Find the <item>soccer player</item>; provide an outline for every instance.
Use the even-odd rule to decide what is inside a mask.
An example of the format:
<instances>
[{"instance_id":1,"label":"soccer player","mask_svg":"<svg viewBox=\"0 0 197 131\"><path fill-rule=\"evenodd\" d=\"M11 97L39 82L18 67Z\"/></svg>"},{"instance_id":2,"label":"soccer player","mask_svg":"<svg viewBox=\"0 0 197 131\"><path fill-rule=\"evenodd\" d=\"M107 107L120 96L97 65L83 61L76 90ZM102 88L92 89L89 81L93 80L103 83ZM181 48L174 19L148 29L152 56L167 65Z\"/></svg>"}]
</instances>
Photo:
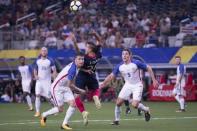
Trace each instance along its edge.
<instances>
[{"instance_id":1,"label":"soccer player","mask_svg":"<svg viewBox=\"0 0 197 131\"><path fill-rule=\"evenodd\" d=\"M177 69L177 74L176 83L173 90L173 95L179 104L180 105L180 109L177 111L175 112L185 112L185 98L184 100L185 92L184 94L185 90L184 91L185 84L185 80L186 68L181 62L181 58L180 56L176 56L175 58L175 62L177 66L178 64Z\"/></svg>"},{"instance_id":2,"label":"soccer player","mask_svg":"<svg viewBox=\"0 0 197 131\"><path fill-rule=\"evenodd\" d=\"M36 80L35 93L36 93L35 106L36 112L34 116L37 117L41 116L40 115L40 105L41 107L40 97L42 96L46 98L48 101L50 98L50 92L51 80L52 76L55 78L57 74L55 65L53 60L47 56L48 52L47 48L42 46L40 56L36 61L35 63L34 74ZM53 74L51 76L51 69L53 72Z\"/></svg>"},{"instance_id":3,"label":"soccer player","mask_svg":"<svg viewBox=\"0 0 197 131\"><path fill-rule=\"evenodd\" d=\"M26 100L29 107L29 111L33 111L32 101L30 96L31 90L32 74L32 69L28 64L27 66L25 62L25 58L24 56L20 56L19 58L20 66L19 65L18 69L20 73L22 78L21 82L22 82L23 98L27 97L26 98Z\"/></svg>"},{"instance_id":4,"label":"soccer player","mask_svg":"<svg viewBox=\"0 0 197 131\"><path fill-rule=\"evenodd\" d=\"M120 73L124 79L125 81L125 83L119 94L119 95L116 101L115 112L115 119L112 124L113 125L119 125L121 110L120 108L121 106L124 102L124 100L128 100L130 99L130 95L133 94L132 106L145 112L145 120L148 121L150 120L150 111L149 107L144 106L142 103L140 103L142 95L143 87L143 85L139 75L140 75L140 69L148 71L153 81L153 84L155 87L158 86L158 83L155 77L151 67L148 65L139 61L135 60L132 59L132 54L130 50L128 49L123 49L122 54L122 58L123 62L118 65L114 68L112 73L108 75L101 85L100 84L100 88L101 88L105 87L107 83L114 79Z\"/></svg>"},{"instance_id":5,"label":"soccer player","mask_svg":"<svg viewBox=\"0 0 197 131\"><path fill-rule=\"evenodd\" d=\"M78 72L79 68L83 66L84 62L84 55L81 53L80 53L76 55L74 62L73 62L69 64L65 67L63 69L58 75L52 84L51 89L52 98L53 98L55 106L51 109L47 111L42 113L40 122L41 126L46 126L46 122L47 116L55 114L59 112L63 112L64 106L64 102L67 102L69 106L66 113L64 120L61 126L62 129L68 130L72 130L73 129L69 127L68 122L72 115L74 114L76 106L75 103L75 99L72 91L76 91L80 93L85 93L85 90L80 89L78 88L73 84L74 80L75 77Z\"/></svg>"},{"instance_id":6,"label":"soccer player","mask_svg":"<svg viewBox=\"0 0 197 131\"><path fill-rule=\"evenodd\" d=\"M97 40L96 44L95 44L91 42L87 42L86 45L84 60L84 64L80 70L76 78L76 86L80 88L81 89L86 89L87 86L87 88L90 94L91 94L97 108L99 109L101 108L101 104L99 98L99 86L95 71L96 71L96 65L101 58L102 56L101 51L101 47L100 38L98 34L94 31L93 32L92 30L91 35L95 36ZM80 95L78 95L75 100L77 106L79 110L82 114L84 121L84 125L87 125L88 123L88 115L89 113L85 110L83 102L81 100ZM78 53L79 51L79 49L77 45L76 40L73 41L75 41L74 44L77 51ZM73 38L75 39L74 35Z\"/></svg>"}]
</instances>

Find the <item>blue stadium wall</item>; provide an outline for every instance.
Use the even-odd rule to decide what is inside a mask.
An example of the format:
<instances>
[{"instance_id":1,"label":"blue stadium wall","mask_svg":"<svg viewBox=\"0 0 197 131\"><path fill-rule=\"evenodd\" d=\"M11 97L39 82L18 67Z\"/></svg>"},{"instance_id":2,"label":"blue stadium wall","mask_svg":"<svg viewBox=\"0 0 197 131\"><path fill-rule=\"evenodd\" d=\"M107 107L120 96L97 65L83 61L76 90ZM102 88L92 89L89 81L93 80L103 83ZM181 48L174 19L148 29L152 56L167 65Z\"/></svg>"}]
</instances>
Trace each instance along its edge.
<instances>
[{"instance_id":1,"label":"blue stadium wall","mask_svg":"<svg viewBox=\"0 0 197 131\"><path fill-rule=\"evenodd\" d=\"M182 58L183 63L197 63L197 46L183 46L185 47L175 48L132 48L131 50L133 54L143 58L147 63L171 63L173 62L173 58L177 55L181 56ZM39 54L39 50L2 50L4 51L0 51L0 60L4 59L15 59L22 55L26 56L28 58L37 58L37 57ZM73 50L58 50L53 49L49 50L49 56L53 58L67 58L72 57L75 55L75 51ZM104 48L103 50L102 48L103 56L104 57L108 57L108 58L116 56L119 57L121 56L121 49L117 48Z\"/></svg>"}]
</instances>

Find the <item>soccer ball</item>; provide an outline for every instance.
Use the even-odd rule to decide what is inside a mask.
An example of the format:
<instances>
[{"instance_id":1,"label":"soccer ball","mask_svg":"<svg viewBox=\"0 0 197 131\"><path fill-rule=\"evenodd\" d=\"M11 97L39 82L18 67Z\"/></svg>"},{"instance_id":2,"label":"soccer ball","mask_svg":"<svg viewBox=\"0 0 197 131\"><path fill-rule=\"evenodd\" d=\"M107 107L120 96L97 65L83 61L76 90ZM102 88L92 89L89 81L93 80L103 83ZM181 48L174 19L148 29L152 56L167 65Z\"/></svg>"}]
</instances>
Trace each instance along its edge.
<instances>
[{"instance_id":1,"label":"soccer ball","mask_svg":"<svg viewBox=\"0 0 197 131\"><path fill-rule=\"evenodd\" d=\"M82 5L80 1L78 0L74 0L70 3L70 7L71 11L77 11L81 9L82 7Z\"/></svg>"}]
</instances>

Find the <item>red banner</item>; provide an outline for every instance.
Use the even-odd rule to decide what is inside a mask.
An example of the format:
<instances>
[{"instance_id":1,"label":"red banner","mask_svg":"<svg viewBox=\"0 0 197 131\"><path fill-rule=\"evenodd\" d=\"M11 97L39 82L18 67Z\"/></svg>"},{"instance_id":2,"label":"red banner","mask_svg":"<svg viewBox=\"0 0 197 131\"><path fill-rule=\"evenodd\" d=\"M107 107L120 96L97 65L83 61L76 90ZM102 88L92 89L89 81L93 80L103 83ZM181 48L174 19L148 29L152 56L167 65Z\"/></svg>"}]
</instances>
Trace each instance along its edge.
<instances>
[{"instance_id":1,"label":"red banner","mask_svg":"<svg viewBox=\"0 0 197 131\"><path fill-rule=\"evenodd\" d=\"M155 88L152 86L149 87L149 100L154 101L175 101L174 96L173 98L172 93L174 86L175 85L163 85L159 88ZM196 96L197 90L197 85L190 85L192 86L187 86L185 87L186 95L186 100L190 101L194 101L197 100L197 94Z\"/></svg>"}]
</instances>

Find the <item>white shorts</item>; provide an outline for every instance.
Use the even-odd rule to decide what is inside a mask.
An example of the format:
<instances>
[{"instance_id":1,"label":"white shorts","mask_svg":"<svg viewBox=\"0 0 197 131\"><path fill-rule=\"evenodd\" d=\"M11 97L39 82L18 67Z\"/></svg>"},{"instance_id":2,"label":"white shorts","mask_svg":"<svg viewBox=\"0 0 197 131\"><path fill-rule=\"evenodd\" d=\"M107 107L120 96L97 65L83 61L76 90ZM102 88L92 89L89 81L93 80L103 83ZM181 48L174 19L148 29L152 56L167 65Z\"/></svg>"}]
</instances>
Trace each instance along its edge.
<instances>
[{"instance_id":1,"label":"white shorts","mask_svg":"<svg viewBox=\"0 0 197 131\"><path fill-rule=\"evenodd\" d=\"M186 96L186 93L184 89L185 85L182 85L180 84L176 87L174 87L173 92L174 95L179 95Z\"/></svg>"},{"instance_id":2,"label":"white shorts","mask_svg":"<svg viewBox=\"0 0 197 131\"><path fill-rule=\"evenodd\" d=\"M50 89L51 85L51 81L45 80L37 80L36 82L35 91L36 95L40 95L46 98L50 98L51 96Z\"/></svg>"},{"instance_id":3,"label":"white shorts","mask_svg":"<svg viewBox=\"0 0 197 131\"><path fill-rule=\"evenodd\" d=\"M123 87L120 92L118 97L125 100L130 100L130 95L133 94L133 100L140 101L141 101L143 89L143 85L142 83L132 84L129 83L125 83Z\"/></svg>"},{"instance_id":4,"label":"white shorts","mask_svg":"<svg viewBox=\"0 0 197 131\"><path fill-rule=\"evenodd\" d=\"M59 86L58 84L56 85L52 85L51 88L51 93L54 105L57 106L63 106L64 104L64 102L68 102L74 100L74 96L73 93L69 87Z\"/></svg>"},{"instance_id":5,"label":"white shorts","mask_svg":"<svg viewBox=\"0 0 197 131\"><path fill-rule=\"evenodd\" d=\"M23 92L26 92L31 93L31 87L30 83L31 85L31 80L22 80L22 88Z\"/></svg>"}]
</instances>

